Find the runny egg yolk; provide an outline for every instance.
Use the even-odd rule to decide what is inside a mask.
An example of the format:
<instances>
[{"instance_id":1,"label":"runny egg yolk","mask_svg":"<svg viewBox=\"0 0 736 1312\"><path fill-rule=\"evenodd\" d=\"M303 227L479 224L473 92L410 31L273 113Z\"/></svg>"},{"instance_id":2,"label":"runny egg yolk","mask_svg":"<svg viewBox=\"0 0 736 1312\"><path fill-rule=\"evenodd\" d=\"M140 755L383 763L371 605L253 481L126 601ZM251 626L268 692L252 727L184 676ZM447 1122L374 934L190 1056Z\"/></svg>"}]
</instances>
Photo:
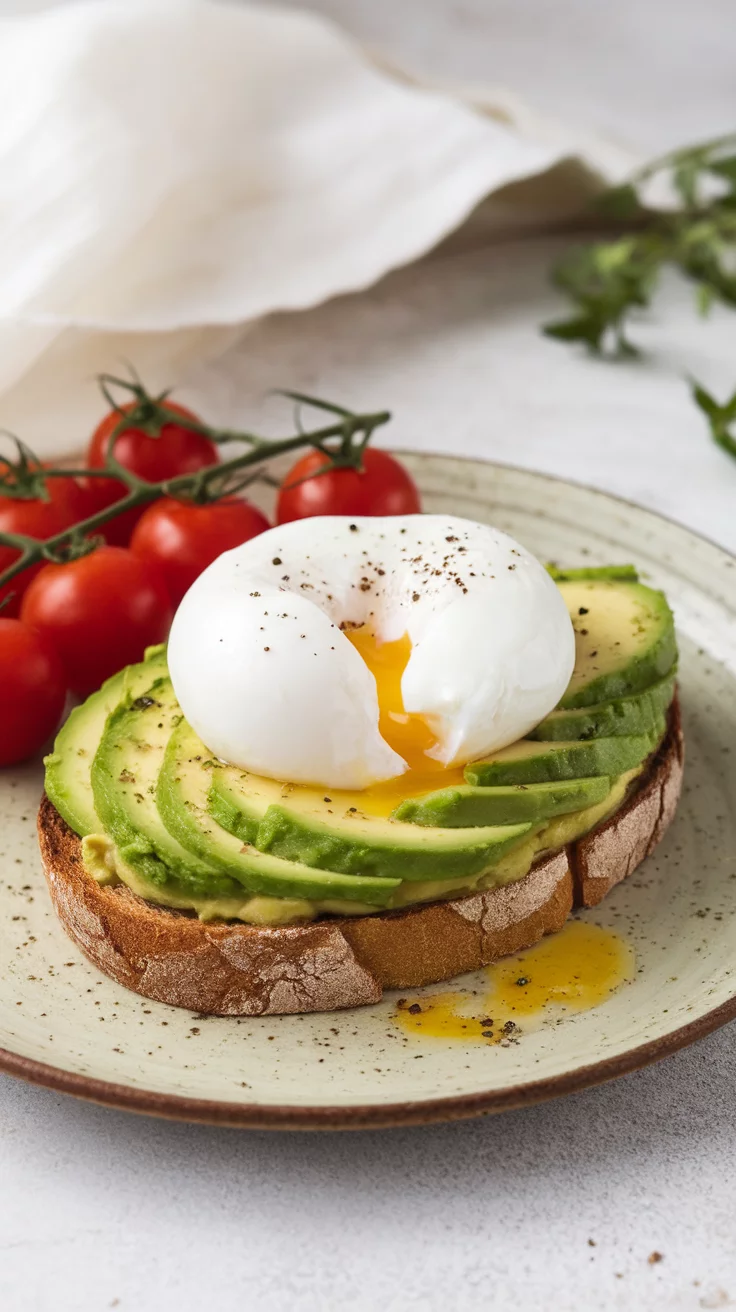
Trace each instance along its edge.
<instances>
[{"instance_id":1,"label":"runny egg yolk","mask_svg":"<svg viewBox=\"0 0 736 1312\"><path fill-rule=\"evenodd\" d=\"M376 680L379 706L379 731L386 742L406 761L411 770L442 770L442 765L426 755L438 741L422 715L405 713L402 694L401 681L413 648L408 634L393 642L383 642L365 626L348 632L347 636L361 656Z\"/></svg>"},{"instance_id":2,"label":"runny egg yolk","mask_svg":"<svg viewBox=\"0 0 736 1312\"><path fill-rule=\"evenodd\" d=\"M347 636L361 656L376 680L379 706L379 731L386 742L407 762L409 770L394 779L366 788L361 794L362 808L375 814L387 815L404 799L428 791L464 783L463 768L447 768L428 754L438 741L430 726L421 715L405 712L401 687L402 676L410 658L412 647L408 633L396 641L384 642L366 626L347 631Z\"/></svg>"}]
</instances>

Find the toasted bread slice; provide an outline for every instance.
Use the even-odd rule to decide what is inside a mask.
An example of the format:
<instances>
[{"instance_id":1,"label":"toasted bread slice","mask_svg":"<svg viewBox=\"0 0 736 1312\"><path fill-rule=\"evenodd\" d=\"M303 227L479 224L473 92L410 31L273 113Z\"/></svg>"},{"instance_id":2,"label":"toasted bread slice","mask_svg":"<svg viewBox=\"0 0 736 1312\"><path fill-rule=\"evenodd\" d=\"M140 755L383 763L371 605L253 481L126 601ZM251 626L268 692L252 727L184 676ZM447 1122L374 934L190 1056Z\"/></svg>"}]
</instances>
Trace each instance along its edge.
<instances>
[{"instance_id":1,"label":"toasted bread slice","mask_svg":"<svg viewBox=\"0 0 736 1312\"><path fill-rule=\"evenodd\" d=\"M45 796L38 823L42 859L55 909L70 936L98 968L126 987L155 1000L209 1014L234 1016L316 1012L369 1004L380 1000L384 989L420 986L473 970L529 946L562 927L574 905L594 906L654 849L674 816L682 782L683 742L677 703L673 704L667 736L626 802L606 823L567 848L539 861L523 879L509 885L455 899L361 917L325 919L308 924L268 928L236 923L203 923L191 914L168 910L142 900L123 885L101 887L83 866L80 841Z\"/></svg>"}]
</instances>

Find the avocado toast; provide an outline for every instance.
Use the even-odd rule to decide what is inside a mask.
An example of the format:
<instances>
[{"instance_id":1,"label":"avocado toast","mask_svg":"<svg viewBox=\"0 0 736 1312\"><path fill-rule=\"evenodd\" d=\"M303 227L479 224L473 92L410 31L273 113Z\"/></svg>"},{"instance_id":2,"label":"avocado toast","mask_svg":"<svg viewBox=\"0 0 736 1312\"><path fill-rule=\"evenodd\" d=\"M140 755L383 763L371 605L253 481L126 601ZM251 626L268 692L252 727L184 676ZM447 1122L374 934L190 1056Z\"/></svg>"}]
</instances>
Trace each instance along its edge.
<instances>
[{"instance_id":1,"label":"avocado toast","mask_svg":"<svg viewBox=\"0 0 736 1312\"><path fill-rule=\"evenodd\" d=\"M178 706L162 648L122 672L71 714L47 763L47 792L39 817L41 848L53 900L65 927L99 968L145 996L215 1014L266 1014L331 1009L376 1001L384 988L420 985L476 968L560 928L574 903L592 906L640 862L660 839L677 807L682 771L682 740L675 691L676 649L672 617L664 597L628 574L589 571L558 579L576 634L576 661L571 683L558 705L526 737L458 771L437 772L437 783L389 806L379 790L336 790L283 783L222 762L200 740Z\"/></svg>"}]
</instances>

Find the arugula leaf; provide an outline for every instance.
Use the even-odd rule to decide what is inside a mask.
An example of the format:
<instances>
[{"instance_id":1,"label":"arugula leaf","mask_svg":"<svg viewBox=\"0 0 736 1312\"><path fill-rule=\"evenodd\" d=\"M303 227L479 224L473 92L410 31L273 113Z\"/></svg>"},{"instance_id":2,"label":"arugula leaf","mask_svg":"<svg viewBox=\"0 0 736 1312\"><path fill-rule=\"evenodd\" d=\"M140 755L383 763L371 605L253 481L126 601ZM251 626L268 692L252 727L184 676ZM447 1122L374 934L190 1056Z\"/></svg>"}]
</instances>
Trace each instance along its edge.
<instances>
[{"instance_id":1,"label":"arugula leaf","mask_svg":"<svg viewBox=\"0 0 736 1312\"><path fill-rule=\"evenodd\" d=\"M731 155L712 162L708 165L709 171L715 175L722 178L731 185L736 184L736 155Z\"/></svg>"},{"instance_id":2,"label":"arugula leaf","mask_svg":"<svg viewBox=\"0 0 736 1312\"><path fill-rule=\"evenodd\" d=\"M562 341L581 342L595 355L634 356L639 351L627 334L632 315L649 307L663 268L672 266L696 283L696 303L700 313L707 313L714 301L736 306L736 132L714 140L684 148L646 166L629 182L608 191L597 201L596 210L621 227L630 229L608 240L594 243L565 255L552 270L552 282L569 296L573 311L569 317L544 325L544 334ZM642 186L658 175L667 178L681 205L676 210L647 207L642 195Z\"/></svg>"},{"instance_id":3,"label":"arugula leaf","mask_svg":"<svg viewBox=\"0 0 736 1312\"><path fill-rule=\"evenodd\" d=\"M736 460L736 436L731 433L731 427L736 425L736 390L726 403L720 403L700 384L694 381L691 385L693 398L708 420L714 442Z\"/></svg>"},{"instance_id":4,"label":"arugula leaf","mask_svg":"<svg viewBox=\"0 0 736 1312\"><path fill-rule=\"evenodd\" d=\"M657 246L649 235L623 237L611 242L595 244L572 253L559 262L553 273L553 281L574 300L580 312L570 319L546 325L543 332L558 339L584 341L593 353L602 354L608 351L620 356L633 356L639 352L626 336L626 317L633 308L647 308L658 278L660 258Z\"/></svg>"},{"instance_id":5,"label":"arugula leaf","mask_svg":"<svg viewBox=\"0 0 736 1312\"><path fill-rule=\"evenodd\" d=\"M625 183L608 190L596 199L595 204L596 210L608 218L622 221L631 220L638 217L642 214L642 207L636 187L633 183Z\"/></svg>"}]
</instances>

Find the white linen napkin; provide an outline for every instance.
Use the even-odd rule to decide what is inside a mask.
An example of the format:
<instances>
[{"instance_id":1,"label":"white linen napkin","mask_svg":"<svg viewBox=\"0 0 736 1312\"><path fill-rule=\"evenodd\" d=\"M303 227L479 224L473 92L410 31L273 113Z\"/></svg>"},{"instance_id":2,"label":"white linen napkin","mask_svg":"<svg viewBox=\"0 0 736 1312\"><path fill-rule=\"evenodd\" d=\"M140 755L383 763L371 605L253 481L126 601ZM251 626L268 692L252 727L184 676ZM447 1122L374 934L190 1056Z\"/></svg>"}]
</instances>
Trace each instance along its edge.
<instances>
[{"instance_id":1,"label":"white linen napkin","mask_svg":"<svg viewBox=\"0 0 736 1312\"><path fill-rule=\"evenodd\" d=\"M0 426L18 426L44 456L81 446L99 404L88 378L127 354L152 385L179 382L192 356L220 350L241 324L275 310L300 310L342 292L358 290L428 251L465 219L484 197L525 179L568 167L561 208L579 210L583 196L622 173L631 161L602 146L543 131L538 121L492 96L480 113L447 94L409 85L377 67L332 25L308 13L202 0L111 0L78 4L0 22ZM514 222L513 192L506 191L498 214ZM560 207L560 179L547 195ZM543 193L532 204L544 218Z\"/></svg>"}]
</instances>

